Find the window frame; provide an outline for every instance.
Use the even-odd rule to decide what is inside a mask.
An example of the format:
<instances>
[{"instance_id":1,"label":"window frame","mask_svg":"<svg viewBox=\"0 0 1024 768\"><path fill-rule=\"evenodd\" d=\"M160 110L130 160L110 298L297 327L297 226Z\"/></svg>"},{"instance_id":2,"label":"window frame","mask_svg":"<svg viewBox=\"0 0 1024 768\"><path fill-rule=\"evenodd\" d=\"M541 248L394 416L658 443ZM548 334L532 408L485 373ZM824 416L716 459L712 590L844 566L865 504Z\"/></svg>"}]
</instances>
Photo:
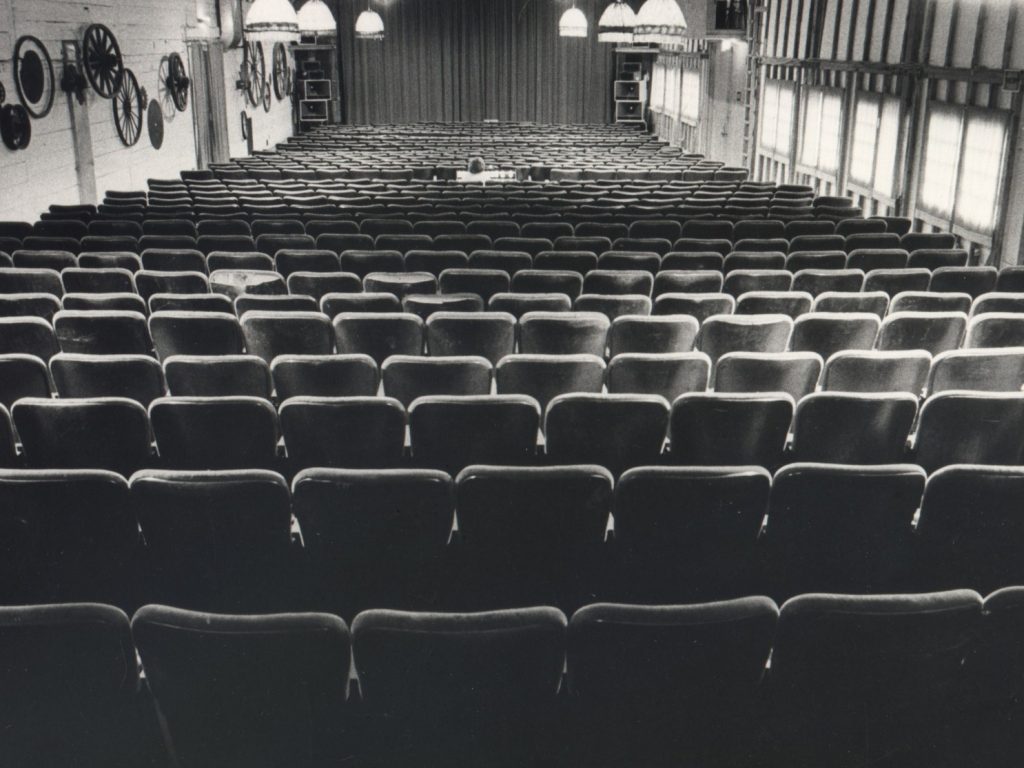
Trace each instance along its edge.
<instances>
[{"instance_id":1,"label":"window frame","mask_svg":"<svg viewBox=\"0 0 1024 768\"><path fill-rule=\"evenodd\" d=\"M798 172L837 184L842 168L846 153L844 145L844 120L845 116L844 91L836 87L808 85L803 88L801 94L799 139L795 167ZM821 167L822 127L821 117L826 98L834 98L839 107L839 114L836 126L836 151L834 168L825 168ZM819 99L815 165L804 162L803 154L807 143L808 117L810 110L807 103L813 98Z\"/></svg>"},{"instance_id":2,"label":"window frame","mask_svg":"<svg viewBox=\"0 0 1024 768\"><path fill-rule=\"evenodd\" d=\"M853 155L856 142L856 124L854 124L846 154L847 172L847 187L861 195L878 201L887 206L895 206L896 202L903 192L904 182L903 166L906 153L905 144L901 140L906 127L904 123L906 112L904 102L899 96L871 91L857 91L854 101L853 119L855 120L857 110L863 101L874 101L875 122L870 174L870 179L866 181L855 178L853 170ZM896 105L896 137L891 191L877 189L879 155L878 151L883 125L883 117L887 103Z\"/></svg>"},{"instance_id":3,"label":"window frame","mask_svg":"<svg viewBox=\"0 0 1024 768\"><path fill-rule=\"evenodd\" d=\"M794 106L796 105L797 85L795 81L769 78L764 81L762 94L760 102L757 147L758 153L777 162L788 165L794 162L792 136L792 121L790 125L790 131L786 138L786 146L784 150L779 147L779 116L781 112L779 105L780 98L783 90L789 90ZM768 100L768 88L773 88L775 92L775 123L773 131L773 142L771 146L764 144L764 112L763 105Z\"/></svg>"}]
</instances>

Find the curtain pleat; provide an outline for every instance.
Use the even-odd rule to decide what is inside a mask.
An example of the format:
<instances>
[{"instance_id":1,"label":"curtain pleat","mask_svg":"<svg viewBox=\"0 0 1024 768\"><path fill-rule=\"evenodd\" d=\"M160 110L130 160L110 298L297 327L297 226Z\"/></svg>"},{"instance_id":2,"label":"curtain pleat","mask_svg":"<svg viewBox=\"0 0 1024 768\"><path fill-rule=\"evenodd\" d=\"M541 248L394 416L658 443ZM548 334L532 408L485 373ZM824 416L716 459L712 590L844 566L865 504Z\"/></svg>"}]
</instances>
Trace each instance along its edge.
<instances>
[{"instance_id":1,"label":"curtain pleat","mask_svg":"<svg viewBox=\"0 0 1024 768\"><path fill-rule=\"evenodd\" d=\"M382 42L360 41L354 38L355 19L367 7L366 0L335 0L335 11L340 25L339 48L347 122L358 124L372 124L429 121L478 121L486 119L564 123L608 123L613 117L614 46L596 42L596 23L608 0L576 0L590 22L590 34L586 39L560 38L557 22L572 0L372 0L372 7L383 16L386 36Z\"/></svg>"}]
</instances>

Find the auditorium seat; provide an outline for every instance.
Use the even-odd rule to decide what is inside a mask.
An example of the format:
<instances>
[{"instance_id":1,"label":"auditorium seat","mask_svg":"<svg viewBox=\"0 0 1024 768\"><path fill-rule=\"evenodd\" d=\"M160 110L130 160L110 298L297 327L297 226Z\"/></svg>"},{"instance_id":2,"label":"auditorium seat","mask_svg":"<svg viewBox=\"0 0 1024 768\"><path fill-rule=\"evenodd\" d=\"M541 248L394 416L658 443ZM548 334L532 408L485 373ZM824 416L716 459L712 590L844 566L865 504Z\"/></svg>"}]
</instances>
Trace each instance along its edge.
<instances>
[{"instance_id":1,"label":"auditorium seat","mask_svg":"<svg viewBox=\"0 0 1024 768\"><path fill-rule=\"evenodd\" d=\"M329 272L301 271L294 271L289 274L286 283L289 294L293 296L302 296L309 297L318 302L327 294L342 293L361 293L363 289L362 282L357 276L352 273L335 271Z\"/></svg>"},{"instance_id":2,"label":"auditorium seat","mask_svg":"<svg viewBox=\"0 0 1024 768\"><path fill-rule=\"evenodd\" d=\"M517 354L504 357L495 367L496 393L527 395L535 399L543 411L555 396L568 393L600 393L604 382L605 362L599 357L587 354Z\"/></svg>"},{"instance_id":3,"label":"auditorium seat","mask_svg":"<svg viewBox=\"0 0 1024 768\"><path fill-rule=\"evenodd\" d=\"M0 354L0 404L10 409L14 402L23 397L46 398L50 396L51 389L47 365L45 361L34 355L23 354Z\"/></svg>"},{"instance_id":4,"label":"auditorium seat","mask_svg":"<svg viewBox=\"0 0 1024 768\"><path fill-rule=\"evenodd\" d=\"M272 468L276 465L279 427L277 413L269 401L253 397L234 396L230 397L167 397L154 400L148 409L162 464L170 469L221 469Z\"/></svg>"},{"instance_id":5,"label":"auditorium seat","mask_svg":"<svg viewBox=\"0 0 1024 768\"><path fill-rule=\"evenodd\" d=\"M724 276L723 292L738 298L742 294L752 291L788 291L792 290L793 275L784 269L735 269Z\"/></svg>"},{"instance_id":6,"label":"auditorium seat","mask_svg":"<svg viewBox=\"0 0 1024 768\"><path fill-rule=\"evenodd\" d=\"M393 293L401 299L409 295L422 294L432 295L438 292L438 281L430 272L372 272L363 277L363 289L367 292L382 292Z\"/></svg>"},{"instance_id":7,"label":"auditorium seat","mask_svg":"<svg viewBox=\"0 0 1024 768\"><path fill-rule=\"evenodd\" d=\"M440 292L444 294L452 294L471 293L479 295L486 305L492 296L501 293L507 293L510 289L511 283L509 275L504 269L484 269L474 267L466 269L447 269L442 272L438 280Z\"/></svg>"},{"instance_id":8,"label":"auditorium seat","mask_svg":"<svg viewBox=\"0 0 1024 768\"><path fill-rule=\"evenodd\" d=\"M690 393L681 396L673 403L669 422L670 460L673 464L702 466L743 465L758 465L771 469L777 466L781 460L795 405L791 396L780 393L734 393L730 394Z\"/></svg>"},{"instance_id":9,"label":"auditorium seat","mask_svg":"<svg viewBox=\"0 0 1024 768\"><path fill-rule=\"evenodd\" d=\"M651 299L645 295L633 294L629 295L611 294L591 294L585 293L576 298L573 304L573 310L577 313L599 313L605 315L611 322L622 316L647 316L651 314L653 306Z\"/></svg>"},{"instance_id":10,"label":"auditorium seat","mask_svg":"<svg viewBox=\"0 0 1024 768\"><path fill-rule=\"evenodd\" d=\"M338 255L333 251L329 250L305 249L295 249L287 248L278 250L272 254L274 261L273 268L287 279L293 272L315 272L331 273L340 271L340 263Z\"/></svg>"},{"instance_id":11,"label":"auditorium seat","mask_svg":"<svg viewBox=\"0 0 1024 768\"><path fill-rule=\"evenodd\" d=\"M908 437L917 415L917 396L910 393L869 393L822 392L809 394L798 402L793 427L792 456L795 461L813 461L822 463L875 464L895 463L903 459Z\"/></svg>"},{"instance_id":12,"label":"auditorium seat","mask_svg":"<svg viewBox=\"0 0 1024 768\"><path fill-rule=\"evenodd\" d=\"M378 391L379 377L376 363L367 355L280 355L270 365L275 390L281 401L300 396L323 397L372 396Z\"/></svg>"},{"instance_id":13,"label":"auditorium seat","mask_svg":"<svg viewBox=\"0 0 1024 768\"><path fill-rule=\"evenodd\" d=\"M887 315L883 320L876 344L877 348L884 351L922 349L933 355L959 347L966 331L967 317L965 313L949 312L900 312Z\"/></svg>"},{"instance_id":14,"label":"auditorium seat","mask_svg":"<svg viewBox=\"0 0 1024 768\"><path fill-rule=\"evenodd\" d=\"M919 589L944 589L956 585L986 593L999 588L1020 584L1024 578L1018 553L1023 540L1017 513L1024 475L1020 467L953 465L937 470L929 476L916 530L921 550Z\"/></svg>"},{"instance_id":15,"label":"auditorium seat","mask_svg":"<svg viewBox=\"0 0 1024 768\"><path fill-rule=\"evenodd\" d=\"M562 293L574 301L583 291L583 277L580 272L574 271L546 268L542 269L524 269L519 271L512 277L511 290L515 293Z\"/></svg>"},{"instance_id":16,"label":"auditorium seat","mask_svg":"<svg viewBox=\"0 0 1024 768\"><path fill-rule=\"evenodd\" d=\"M436 470L396 469L354 470L320 468L304 470L296 476L293 486L293 511L302 529L305 549L310 561L317 604L348 617L371 606L415 610L437 609L443 584L446 552L453 525L454 494L452 477Z\"/></svg>"},{"instance_id":17,"label":"auditorium seat","mask_svg":"<svg viewBox=\"0 0 1024 768\"><path fill-rule=\"evenodd\" d=\"M310 354L315 355L330 354L335 346L330 320L325 314L317 312L274 312L250 311L243 314L240 322L247 351L262 358L269 364L276 356L284 354Z\"/></svg>"},{"instance_id":18,"label":"auditorium seat","mask_svg":"<svg viewBox=\"0 0 1024 768\"><path fill-rule=\"evenodd\" d=\"M355 666L360 682L366 729L372 734L366 749L391 767L436 764L515 766L533 764L548 758L557 748L557 700L564 664L566 616L554 608L527 608L470 614L410 613L388 610L363 611L352 623Z\"/></svg>"},{"instance_id":19,"label":"auditorium seat","mask_svg":"<svg viewBox=\"0 0 1024 768\"><path fill-rule=\"evenodd\" d=\"M745 597L737 600L689 605L642 605L596 604L583 607L572 616L568 632L567 682L573 741L577 746L572 759L589 766L639 765L660 766L687 764L723 765L744 762L758 745L761 685L774 634L779 608L766 597Z\"/></svg>"},{"instance_id":20,"label":"auditorium seat","mask_svg":"<svg viewBox=\"0 0 1024 768\"><path fill-rule=\"evenodd\" d=\"M1018 427L1024 417L1024 394L965 391L959 390L940 393L928 398L921 407L918 427L914 441L914 461L930 472L951 464L975 464L1016 465L1023 462L1024 439Z\"/></svg>"},{"instance_id":21,"label":"auditorium seat","mask_svg":"<svg viewBox=\"0 0 1024 768\"><path fill-rule=\"evenodd\" d=\"M514 275L518 270L531 268L533 264L533 259L528 253L485 250L476 250L469 254L468 261L468 267L475 270L496 270L506 272L510 275Z\"/></svg>"},{"instance_id":22,"label":"auditorium seat","mask_svg":"<svg viewBox=\"0 0 1024 768\"><path fill-rule=\"evenodd\" d=\"M957 712L968 686L964 663L970 645L981 626L981 598L976 592L962 591L908 595L805 595L790 600L781 608L768 683L774 692L770 727L774 734L768 758L781 764L850 766L872 764L884 759L897 765L964 765L962 721Z\"/></svg>"},{"instance_id":23,"label":"auditorium seat","mask_svg":"<svg viewBox=\"0 0 1024 768\"><path fill-rule=\"evenodd\" d=\"M540 407L534 398L522 395L489 395L485 396L434 396L418 398L408 409L408 421L413 461L419 466L447 471L453 476L470 464L518 465L526 463L534 457L540 423Z\"/></svg>"},{"instance_id":24,"label":"auditorium seat","mask_svg":"<svg viewBox=\"0 0 1024 768\"><path fill-rule=\"evenodd\" d=\"M892 313L905 311L920 312L955 312L970 313L972 298L969 294L959 292L906 291L896 294L891 300L888 311Z\"/></svg>"},{"instance_id":25,"label":"auditorium seat","mask_svg":"<svg viewBox=\"0 0 1024 768\"><path fill-rule=\"evenodd\" d=\"M78 267L76 254L59 250L23 249L14 251L11 255L14 267L20 269L46 269L60 272L65 269Z\"/></svg>"},{"instance_id":26,"label":"auditorium seat","mask_svg":"<svg viewBox=\"0 0 1024 768\"><path fill-rule=\"evenodd\" d=\"M126 476L148 464L152 458L150 430L145 407L136 401L118 397L72 398L55 400L26 398L15 403L12 409L13 422L21 441L25 461L28 467L51 469L106 469Z\"/></svg>"},{"instance_id":27,"label":"auditorium seat","mask_svg":"<svg viewBox=\"0 0 1024 768\"><path fill-rule=\"evenodd\" d=\"M1024 346L1024 313L996 312L988 312L972 316L967 327L966 337L963 344L964 348L984 348L1015 347Z\"/></svg>"},{"instance_id":28,"label":"auditorium seat","mask_svg":"<svg viewBox=\"0 0 1024 768\"><path fill-rule=\"evenodd\" d=\"M116 293L121 292L134 293L135 289L132 273L122 268L103 269L99 268L67 268L61 272L61 279L65 293Z\"/></svg>"},{"instance_id":29,"label":"auditorium seat","mask_svg":"<svg viewBox=\"0 0 1024 768\"><path fill-rule=\"evenodd\" d=\"M553 605L569 611L591 600L601 575L600 560L613 497L613 476L601 466L577 465L550 467L510 467L473 465L461 472L456 481L456 497L463 562L458 584L459 604L475 610L523 605Z\"/></svg>"},{"instance_id":30,"label":"auditorium seat","mask_svg":"<svg viewBox=\"0 0 1024 768\"><path fill-rule=\"evenodd\" d=\"M188 271L206 273L208 269L206 258L202 252L192 249L182 249L148 248L142 251L141 259L142 269L149 271Z\"/></svg>"},{"instance_id":31,"label":"auditorium seat","mask_svg":"<svg viewBox=\"0 0 1024 768\"><path fill-rule=\"evenodd\" d=\"M332 319L343 313L402 313L402 304L398 297L391 293L326 293L320 300L320 308L322 312Z\"/></svg>"},{"instance_id":32,"label":"auditorium seat","mask_svg":"<svg viewBox=\"0 0 1024 768\"><path fill-rule=\"evenodd\" d=\"M908 266L912 268L925 268L933 271L944 267L967 267L969 258L967 251L962 249L923 248L915 250L910 253Z\"/></svg>"},{"instance_id":33,"label":"auditorium seat","mask_svg":"<svg viewBox=\"0 0 1024 768\"><path fill-rule=\"evenodd\" d=\"M427 350L431 356L451 356L474 355L481 356L496 365L500 359L514 351L516 325L515 316L501 312L472 313L440 311L432 313L426 321L425 330Z\"/></svg>"},{"instance_id":34,"label":"auditorium seat","mask_svg":"<svg viewBox=\"0 0 1024 768\"><path fill-rule=\"evenodd\" d=\"M622 394L587 394L576 393L558 395L549 402L544 419L547 460L561 464L594 464L604 467L617 476L630 467L658 463L665 442L670 403L656 395Z\"/></svg>"},{"instance_id":35,"label":"auditorium seat","mask_svg":"<svg viewBox=\"0 0 1024 768\"><path fill-rule=\"evenodd\" d=\"M98 355L59 353L49 360L50 370L59 398L87 398L116 397L134 400L147 407L153 400L166 394L166 386L160 364L152 356L143 354L107 355Z\"/></svg>"},{"instance_id":36,"label":"auditorium seat","mask_svg":"<svg viewBox=\"0 0 1024 768\"><path fill-rule=\"evenodd\" d=\"M247 396L270 399L272 387L270 368L264 360L254 355L225 355L216 357L202 356L172 356L163 361L163 368L170 396L199 397Z\"/></svg>"},{"instance_id":37,"label":"auditorium seat","mask_svg":"<svg viewBox=\"0 0 1024 768\"><path fill-rule=\"evenodd\" d=\"M889 351L863 350L845 350L834 353L827 361L822 377L822 390L841 392L906 392L919 396L924 391L928 377L932 356L925 350Z\"/></svg>"},{"instance_id":38,"label":"auditorium seat","mask_svg":"<svg viewBox=\"0 0 1024 768\"><path fill-rule=\"evenodd\" d=\"M152 353L152 344L145 316L141 313L111 310L103 311L62 310L54 315L53 322L54 331L62 352L82 354L112 354L116 355L147 354Z\"/></svg>"},{"instance_id":39,"label":"auditorium seat","mask_svg":"<svg viewBox=\"0 0 1024 768\"><path fill-rule=\"evenodd\" d=\"M358 313L345 312L335 316L333 322L337 352L343 354L368 354L380 365L391 354L420 355L423 351L424 324L422 319L413 314L368 312Z\"/></svg>"},{"instance_id":40,"label":"auditorium seat","mask_svg":"<svg viewBox=\"0 0 1024 768\"><path fill-rule=\"evenodd\" d=\"M557 313L569 313L572 308L572 300L566 295L559 293L532 293L528 294L508 293L496 293L488 301L488 310L507 313L519 320L525 315L532 312Z\"/></svg>"},{"instance_id":41,"label":"auditorium seat","mask_svg":"<svg viewBox=\"0 0 1024 768\"><path fill-rule=\"evenodd\" d=\"M151 604L139 610L132 620L132 633L144 666L149 687L159 707L170 744L181 763L193 765L214 765L238 762L253 765L330 765L348 755L346 702L350 670L350 640L347 626L340 618L327 614L301 613L238 616L199 613Z\"/></svg>"},{"instance_id":42,"label":"auditorium seat","mask_svg":"<svg viewBox=\"0 0 1024 768\"><path fill-rule=\"evenodd\" d=\"M26 354L38 357L45 361L58 352L58 344L52 327L48 321L38 317L0 317L0 354Z\"/></svg>"},{"instance_id":43,"label":"auditorium seat","mask_svg":"<svg viewBox=\"0 0 1024 768\"><path fill-rule=\"evenodd\" d=\"M755 392L785 392L797 401L814 390L823 366L822 356L812 352L785 352L777 353L731 352L719 357L714 371L715 391L720 393Z\"/></svg>"},{"instance_id":44,"label":"auditorium seat","mask_svg":"<svg viewBox=\"0 0 1024 768\"><path fill-rule=\"evenodd\" d=\"M240 319L246 311L286 312L316 312L319 307L318 300L308 295L256 295L244 294L235 298L233 302L233 311ZM232 304L231 300L219 295L215 298L221 298Z\"/></svg>"},{"instance_id":45,"label":"auditorium seat","mask_svg":"<svg viewBox=\"0 0 1024 768\"><path fill-rule=\"evenodd\" d=\"M607 317L599 312L586 311L566 312L528 312L519 319L520 351L527 354L573 354L584 353L604 357L607 336L611 323Z\"/></svg>"},{"instance_id":46,"label":"auditorium seat","mask_svg":"<svg viewBox=\"0 0 1024 768\"><path fill-rule=\"evenodd\" d=\"M144 470L133 475L130 481L132 502L137 511L140 530L146 542L145 563L149 601L166 601L182 607L236 611L265 611L289 603L288 586L292 577L289 559L290 537L290 493L284 478L272 472L252 470L196 471Z\"/></svg>"},{"instance_id":47,"label":"auditorium seat","mask_svg":"<svg viewBox=\"0 0 1024 768\"><path fill-rule=\"evenodd\" d=\"M365 249L346 249L340 253L340 265L342 271L355 274L361 279L374 272L404 272L404 257L399 251L379 249L373 251L372 246Z\"/></svg>"},{"instance_id":48,"label":"auditorium seat","mask_svg":"<svg viewBox=\"0 0 1024 768\"><path fill-rule=\"evenodd\" d=\"M150 296L148 302L148 309L150 313L162 311L178 311L221 312L233 314L234 310L230 299L226 296L219 294L190 294L158 293ZM146 303L144 303L142 312L146 309ZM140 301L142 297L137 297Z\"/></svg>"},{"instance_id":49,"label":"auditorium seat","mask_svg":"<svg viewBox=\"0 0 1024 768\"><path fill-rule=\"evenodd\" d=\"M141 269L135 273L135 283L137 292L146 300L156 293L201 294L210 293L210 282L207 276L202 272L182 271L153 271Z\"/></svg>"},{"instance_id":50,"label":"auditorium seat","mask_svg":"<svg viewBox=\"0 0 1024 768\"><path fill-rule=\"evenodd\" d=\"M669 270L659 272L655 277L653 288L653 297L656 299L664 293L721 293L724 283L724 277L720 272L708 270Z\"/></svg>"},{"instance_id":51,"label":"auditorium seat","mask_svg":"<svg viewBox=\"0 0 1024 768\"><path fill-rule=\"evenodd\" d=\"M146 759L140 734L153 725L154 718L148 717L140 696L138 668L127 616L118 607L85 602L79 604L0 607L0 647L6 660L0 679L6 693L0 715L5 724L0 741L5 760L14 765L76 765L85 768L129 768Z\"/></svg>"},{"instance_id":52,"label":"auditorium seat","mask_svg":"<svg viewBox=\"0 0 1024 768\"><path fill-rule=\"evenodd\" d=\"M708 354L713 362L726 353L736 351L767 352L781 352L786 350L793 327L793 320L786 315L716 315L703 320L697 342L698 349Z\"/></svg>"},{"instance_id":53,"label":"auditorium seat","mask_svg":"<svg viewBox=\"0 0 1024 768\"><path fill-rule=\"evenodd\" d=\"M1024 312L1024 294L1008 292L994 291L982 295L974 299L970 312L971 317L990 312L1000 312L1019 313Z\"/></svg>"},{"instance_id":54,"label":"auditorium seat","mask_svg":"<svg viewBox=\"0 0 1024 768\"><path fill-rule=\"evenodd\" d=\"M152 314L149 319L149 328L157 355L162 360L173 355L206 355L239 354L243 352L244 340L240 324L236 317L219 312L172 311L159 311Z\"/></svg>"},{"instance_id":55,"label":"auditorium seat","mask_svg":"<svg viewBox=\"0 0 1024 768\"><path fill-rule=\"evenodd\" d=\"M471 356L450 357L452 356L434 357L392 355L384 361L381 370L384 395L397 399L406 408L418 397L433 395L489 395L491 390L492 365L486 358Z\"/></svg>"},{"instance_id":56,"label":"auditorium seat","mask_svg":"<svg viewBox=\"0 0 1024 768\"><path fill-rule=\"evenodd\" d=\"M269 271L274 270L274 258L269 255L257 252L239 252L211 251L206 257L207 268L211 273L221 270L246 270Z\"/></svg>"},{"instance_id":57,"label":"auditorium seat","mask_svg":"<svg viewBox=\"0 0 1024 768\"><path fill-rule=\"evenodd\" d=\"M62 296L64 292L59 272L52 269L9 268L0 270L0 294L48 293L58 297Z\"/></svg>"},{"instance_id":58,"label":"auditorium seat","mask_svg":"<svg viewBox=\"0 0 1024 768\"><path fill-rule=\"evenodd\" d=\"M889 295L881 291L848 292L831 290L821 293L816 297L811 312L854 313L871 313L882 319L887 312L890 301Z\"/></svg>"},{"instance_id":59,"label":"auditorium seat","mask_svg":"<svg viewBox=\"0 0 1024 768\"><path fill-rule=\"evenodd\" d=\"M864 272L859 269L833 269L821 267L811 269L805 268L797 270L793 276L793 290L806 292L817 298L829 292L837 292L846 293L860 291L864 284ZM785 266L792 271L793 266Z\"/></svg>"},{"instance_id":60,"label":"auditorium seat","mask_svg":"<svg viewBox=\"0 0 1024 768\"><path fill-rule=\"evenodd\" d=\"M142 314L147 314L147 306L145 301L135 293L66 293L61 301L62 308L68 310L103 311L109 310L135 312ZM4 299L0 297L0 304Z\"/></svg>"},{"instance_id":61,"label":"auditorium seat","mask_svg":"<svg viewBox=\"0 0 1024 768\"><path fill-rule=\"evenodd\" d=\"M796 318L789 344L790 351L803 351L814 352L826 360L833 354L840 351L862 349L871 349L875 344L882 323L875 314L860 312L827 312L815 311Z\"/></svg>"},{"instance_id":62,"label":"auditorium seat","mask_svg":"<svg viewBox=\"0 0 1024 768\"><path fill-rule=\"evenodd\" d=\"M683 393L706 390L710 378L711 362L707 355L701 352L685 352L681 353L620 353L611 358L606 369L607 392L614 394L635 394L658 395L670 402Z\"/></svg>"},{"instance_id":63,"label":"auditorium seat","mask_svg":"<svg viewBox=\"0 0 1024 768\"><path fill-rule=\"evenodd\" d=\"M883 291L891 297L903 291L927 291L931 276L931 271L923 269L904 269L872 268L867 271L863 287L863 291Z\"/></svg>"},{"instance_id":64,"label":"auditorium seat","mask_svg":"<svg viewBox=\"0 0 1024 768\"><path fill-rule=\"evenodd\" d=\"M1024 386L1024 348L1018 347L993 349L966 349L949 351L937 355L932 362L928 383L928 394L950 390L969 390L1003 392L1019 392Z\"/></svg>"},{"instance_id":65,"label":"auditorium seat","mask_svg":"<svg viewBox=\"0 0 1024 768\"><path fill-rule=\"evenodd\" d=\"M402 458L407 416L401 402L389 397L361 396L295 396L283 402L280 408L281 425L290 464L296 468L322 467L359 468L382 468L396 466Z\"/></svg>"}]
</instances>

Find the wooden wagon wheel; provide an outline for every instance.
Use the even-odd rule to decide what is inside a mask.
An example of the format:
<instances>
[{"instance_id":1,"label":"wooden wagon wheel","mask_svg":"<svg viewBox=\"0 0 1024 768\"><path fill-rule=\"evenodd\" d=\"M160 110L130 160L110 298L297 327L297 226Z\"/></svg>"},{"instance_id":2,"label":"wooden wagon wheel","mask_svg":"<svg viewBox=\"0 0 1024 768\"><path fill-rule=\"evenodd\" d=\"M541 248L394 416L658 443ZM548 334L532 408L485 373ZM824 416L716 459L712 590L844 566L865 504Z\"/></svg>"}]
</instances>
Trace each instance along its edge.
<instances>
[{"instance_id":1,"label":"wooden wagon wheel","mask_svg":"<svg viewBox=\"0 0 1024 768\"><path fill-rule=\"evenodd\" d=\"M31 140L31 119L24 107L19 104L8 104L0 108L0 138L5 146L12 150L19 150L27 148Z\"/></svg>"},{"instance_id":2,"label":"wooden wagon wheel","mask_svg":"<svg viewBox=\"0 0 1024 768\"><path fill-rule=\"evenodd\" d=\"M179 111L185 111L187 107L190 84L190 80L186 73L181 56L177 53L172 53L168 60L168 73L166 85L175 108Z\"/></svg>"},{"instance_id":3,"label":"wooden wagon wheel","mask_svg":"<svg viewBox=\"0 0 1024 768\"><path fill-rule=\"evenodd\" d=\"M145 105L145 98L133 73L126 69L123 73L120 86L113 100L113 110L116 128L123 143L129 147L135 145L139 140L143 126Z\"/></svg>"},{"instance_id":4,"label":"wooden wagon wheel","mask_svg":"<svg viewBox=\"0 0 1024 768\"><path fill-rule=\"evenodd\" d=\"M243 67L247 95L251 105L256 108L263 103L263 88L266 75L265 57L261 41L251 41L246 44Z\"/></svg>"},{"instance_id":5,"label":"wooden wagon wheel","mask_svg":"<svg viewBox=\"0 0 1024 768\"><path fill-rule=\"evenodd\" d=\"M119 89L124 68L122 55L115 36L108 28L100 24L93 24L86 29L82 47L82 57L86 76L94 90L103 98L112 98Z\"/></svg>"},{"instance_id":6,"label":"wooden wagon wheel","mask_svg":"<svg viewBox=\"0 0 1024 768\"><path fill-rule=\"evenodd\" d=\"M279 101L283 100L290 95L288 85L291 75L288 59L287 49L283 43L279 42L274 45L273 60L273 81L274 93Z\"/></svg>"},{"instance_id":7,"label":"wooden wagon wheel","mask_svg":"<svg viewBox=\"0 0 1024 768\"><path fill-rule=\"evenodd\" d=\"M45 47L37 38L30 36L22 36L16 43L13 60L15 84L19 99L31 117L38 119L45 117L51 110L54 99L55 79L52 61Z\"/></svg>"}]
</instances>

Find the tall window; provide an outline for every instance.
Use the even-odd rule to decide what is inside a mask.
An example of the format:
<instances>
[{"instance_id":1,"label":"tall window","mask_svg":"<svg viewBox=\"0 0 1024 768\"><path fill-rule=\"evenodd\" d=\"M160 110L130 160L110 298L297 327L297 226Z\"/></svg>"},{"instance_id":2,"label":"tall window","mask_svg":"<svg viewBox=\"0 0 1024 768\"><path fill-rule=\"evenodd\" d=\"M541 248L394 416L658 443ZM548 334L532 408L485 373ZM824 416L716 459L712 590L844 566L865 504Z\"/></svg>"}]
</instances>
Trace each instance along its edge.
<instances>
[{"instance_id":1,"label":"tall window","mask_svg":"<svg viewBox=\"0 0 1024 768\"><path fill-rule=\"evenodd\" d=\"M804 102L802 139L800 157L800 164L806 168L830 175L834 175L838 172L841 141L842 119L842 106L840 92L829 90L810 88L805 93Z\"/></svg>"},{"instance_id":2,"label":"tall window","mask_svg":"<svg viewBox=\"0 0 1024 768\"><path fill-rule=\"evenodd\" d=\"M670 116L677 119L679 118L680 94L680 71L678 66L668 66L666 70L666 86L665 113Z\"/></svg>"},{"instance_id":3,"label":"tall window","mask_svg":"<svg viewBox=\"0 0 1024 768\"><path fill-rule=\"evenodd\" d=\"M854 115L854 128L850 154L850 180L854 184L871 191L890 201L894 198L900 123L900 101L894 97L882 97L876 94L862 93L858 95Z\"/></svg>"},{"instance_id":4,"label":"tall window","mask_svg":"<svg viewBox=\"0 0 1024 768\"><path fill-rule=\"evenodd\" d=\"M761 118L760 145L762 150L788 159L790 155L790 146L793 128L793 115L795 88L792 83L777 81L766 81L764 88L764 93L761 105Z\"/></svg>"},{"instance_id":5,"label":"tall window","mask_svg":"<svg viewBox=\"0 0 1024 768\"><path fill-rule=\"evenodd\" d=\"M665 65L661 62L656 62L652 69L651 84L650 105L651 111L664 112L665 78Z\"/></svg>"},{"instance_id":6,"label":"tall window","mask_svg":"<svg viewBox=\"0 0 1024 768\"><path fill-rule=\"evenodd\" d=\"M1006 113L933 103L929 110L919 200L922 209L936 217L973 232L985 235L993 233L995 227L1004 172L1008 122Z\"/></svg>"},{"instance_id":7,"label":"tall window","mask_svg":"<svg viewBox=\"0 0 1024 768\"><path fill-rule=\"evenodd\" d=\"M680 110L680 119L692 125L698 124L701 90L701 80L699 72L695 70L683 69L682 74L682 98Z\"/></svg>"}]
</instances>

